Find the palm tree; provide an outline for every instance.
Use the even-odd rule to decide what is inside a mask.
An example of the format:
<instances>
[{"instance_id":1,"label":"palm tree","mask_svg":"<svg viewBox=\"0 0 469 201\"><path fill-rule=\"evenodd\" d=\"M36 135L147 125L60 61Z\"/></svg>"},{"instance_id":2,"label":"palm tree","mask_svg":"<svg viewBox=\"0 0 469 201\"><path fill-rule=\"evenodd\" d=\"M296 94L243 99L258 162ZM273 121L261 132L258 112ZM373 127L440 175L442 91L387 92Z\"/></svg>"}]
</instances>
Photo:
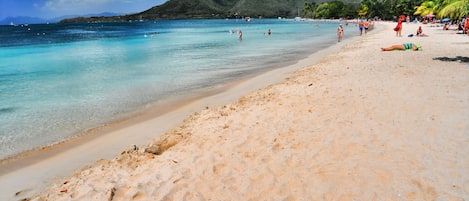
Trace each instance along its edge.
<instances>
[{"instance_id":1,"label":"palm tree","mask_svg":"<svg viewBox=\"0 0 469 201\"><path fill-rule=\"evenodd\" d=\"M448 17L454 19L460 19L465 16L469 15L469 0L446 0L437 14L439 18Z\"/></svg>"},{"instance_id":2,"label":"palm tree","mask_svg":"<svg viewBox=\"0 0 469 201\"><path fill-rule=\"evenodd\" d=\"M357 11L359 16L363 18L363 17L367 16L369 9L369 8L366 4L362 3L361 2L359 10Z\"/></svg>"},{"instance_id":3,"label":"palm tree","mask_svg":"<svg viewBox=\"0 0 469 201\"><path fill-rule=\"evenodd\" d=\"M414 15L419 15L423 17L424 16L429 14L433 14L437 12L437 10L436 10L440 4L440 1L436 0L437 1L427 1L423 2L420 6L416 7L416 12L415 10Z\"/></svg>"},{"instance_id":4,"label":"palm tree","mask_svg":"<svg viewBox=\"0 0 469 201\"><path fill-rule=\"evenodd\" d=\"M414 14L417 15L424 16L428 14L436 14L440 18L448 17L454 19L460 19L465 16L469 14L469 0L429 0L431 1L426 1L421 4L420 6L416 7L416 10Z\"/></svg>"}]
</instances>

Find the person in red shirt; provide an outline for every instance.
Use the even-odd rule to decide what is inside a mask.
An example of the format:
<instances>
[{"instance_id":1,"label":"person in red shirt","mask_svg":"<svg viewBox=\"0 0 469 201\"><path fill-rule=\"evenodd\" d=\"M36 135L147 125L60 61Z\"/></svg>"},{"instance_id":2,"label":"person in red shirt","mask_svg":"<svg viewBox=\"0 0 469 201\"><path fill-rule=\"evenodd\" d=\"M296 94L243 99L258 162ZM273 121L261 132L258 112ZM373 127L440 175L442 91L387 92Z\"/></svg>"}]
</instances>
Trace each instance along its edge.
<instances>
[{"instance_id":1,"label":"person in red shirt","mask_svg":"<svg viewBox=\"0 0 469 201\"><path fill-rule=\"evenodd\" d=\"M401 37L402 27L402 20L400 19L399 18L398 23L394 29L395 33L396 31L396 36Z\"/></svg>"}]
</instances>

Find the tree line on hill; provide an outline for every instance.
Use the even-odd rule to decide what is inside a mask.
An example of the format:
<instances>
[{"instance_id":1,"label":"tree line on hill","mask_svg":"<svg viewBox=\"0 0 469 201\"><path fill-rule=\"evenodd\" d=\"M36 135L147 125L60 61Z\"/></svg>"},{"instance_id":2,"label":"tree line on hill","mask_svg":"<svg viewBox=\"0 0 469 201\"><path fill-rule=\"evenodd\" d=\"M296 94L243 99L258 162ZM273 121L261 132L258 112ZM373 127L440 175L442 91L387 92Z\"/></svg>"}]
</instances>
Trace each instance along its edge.
<instances>
[{"instance_id":1,"label":"tree line on hill","mask_svg":"<svg viewBox=\"0 0 469 201\"><path fill-rule=\"evenodd\" d=\"M424 16L430 14L434 14L440 18L444 18L459 19L469 14L469 0L331 0L252 0L170 0L165 3L142 12L134 14L108 17L104 16L87 18L81 17L62 20L61 22L92 22L99 21L103 22L110 21L148 20L167 19L192 19L233 18L252 17L275 18L279 17L286 18L291 18L299 16L306 18L325 18L329 19L348 18L373 18L377 17L382 19L389 20L394 19L400 15L417 16Z\"/></svg>"},{"instance_id":2,"label":"tree line on hill","mask_svg":"<svg viewBox=\"0 0 469 201\"><path fill-rule=\"evenodd\" d=\"M153 7L145 11L134 14L109 17L101 16L85 18L83 17L67 19L60 21L63 22L70 22L123 21L169 19L191 19L234 18L250 17L275 18L281 17L284 18L291 18L301 16L303 7L309 0L225 0L170 0L161 5ZM341 0L346 4L354 4L357 9L360 1L361 0ZM316 0L316 2L321 3L329 0Z\"/></svg>"},{"instance_id":3,"label":"tree line on hill","mask_svg":"<svg viewBox=\"0 0 469 201\"><path fill-rule=\"evenodd\" d=\"M377 17L388 20L395 19L401 15L420 17L424 17L433 14L440 18L460 19L465 16L469 15L469 0L387 0L362 0L358 5L353 2L345 2L337 0L334 1L318 3L315 1L304 3L303 16L311 18L355 18L359 17L368 18L372 18Z\"/></svg>"}]
</instances>

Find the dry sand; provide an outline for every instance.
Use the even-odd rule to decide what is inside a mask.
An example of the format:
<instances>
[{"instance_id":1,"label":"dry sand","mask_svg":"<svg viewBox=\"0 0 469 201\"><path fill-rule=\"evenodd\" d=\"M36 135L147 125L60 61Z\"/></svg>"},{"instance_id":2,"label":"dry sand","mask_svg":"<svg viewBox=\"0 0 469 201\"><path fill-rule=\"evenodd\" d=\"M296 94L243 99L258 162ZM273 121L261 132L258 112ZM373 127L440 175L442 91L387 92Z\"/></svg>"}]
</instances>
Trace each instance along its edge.
<instances>
[{"instance_id":1,"label":"dry sand","mask_svg":"<svg viewBox=\"0 0 469 201\"><path fill-rule=\"evenodd\" d=\"M422 26L428 37L396 37L392 29L395 23L381 23L383 29L343 44L340 52L323 57L320 63L301 69L284 81L250 93L235 102L216 108L206 109L188 117L180 127L175 128L147 147L131 147L112 160L100 160L94 165L67 177L61 178L53 185L41 193L30 197L35 200L460 200L469 200L469 63L439 61L431 58L444 57L469 56L469 37L455 34L455 31L444 31L439 27ZM380 47L408 42L420 43L424 49L420 52L404 51L381 52ZM403 24L403 35L414 33L418 26L414 24ZM163 154L155 155L144 151L145 149L154 151L163 150ZM20 194L14 199L19 199L25 195Z\"/></svg>"}]
</instances>

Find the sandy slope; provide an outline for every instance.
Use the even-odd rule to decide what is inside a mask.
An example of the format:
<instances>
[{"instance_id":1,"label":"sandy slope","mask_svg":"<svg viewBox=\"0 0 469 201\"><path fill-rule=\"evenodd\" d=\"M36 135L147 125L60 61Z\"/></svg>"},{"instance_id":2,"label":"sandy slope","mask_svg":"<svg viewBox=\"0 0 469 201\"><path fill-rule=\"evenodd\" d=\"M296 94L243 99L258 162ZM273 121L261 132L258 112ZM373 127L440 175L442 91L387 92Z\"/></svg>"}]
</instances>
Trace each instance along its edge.
<instances>
[{"instance_id":1,"label":"sandy slope","mask_svg":"<svg viewBox=\"0 0 469 201\"><path fill-rule=\"evenodd\" d=\"M344 46L342 52L324 57L319 64L299 70L295 75L281 83L250 93L233 103L222 107L204 110L187 118L184 123L153 143L152 148L173 146L160 155L154 155L143 151L148 147L131 148L111 161L101 160L92 167L76 173L72 177L64 178L32 199L63 200L469 200L469 108L469 63L445 62L431 59L435 57L468 56L469 38L435 27L424 26L424 31L430 37L395 37L392 28L394 24L383 23L383 31L367 35ZM381 52L380 47L414 41L421 44L424 50L420 52L399 51ZM404 24L403 35L413 33L418 25Z\"/></svg>"}]
</instances>

